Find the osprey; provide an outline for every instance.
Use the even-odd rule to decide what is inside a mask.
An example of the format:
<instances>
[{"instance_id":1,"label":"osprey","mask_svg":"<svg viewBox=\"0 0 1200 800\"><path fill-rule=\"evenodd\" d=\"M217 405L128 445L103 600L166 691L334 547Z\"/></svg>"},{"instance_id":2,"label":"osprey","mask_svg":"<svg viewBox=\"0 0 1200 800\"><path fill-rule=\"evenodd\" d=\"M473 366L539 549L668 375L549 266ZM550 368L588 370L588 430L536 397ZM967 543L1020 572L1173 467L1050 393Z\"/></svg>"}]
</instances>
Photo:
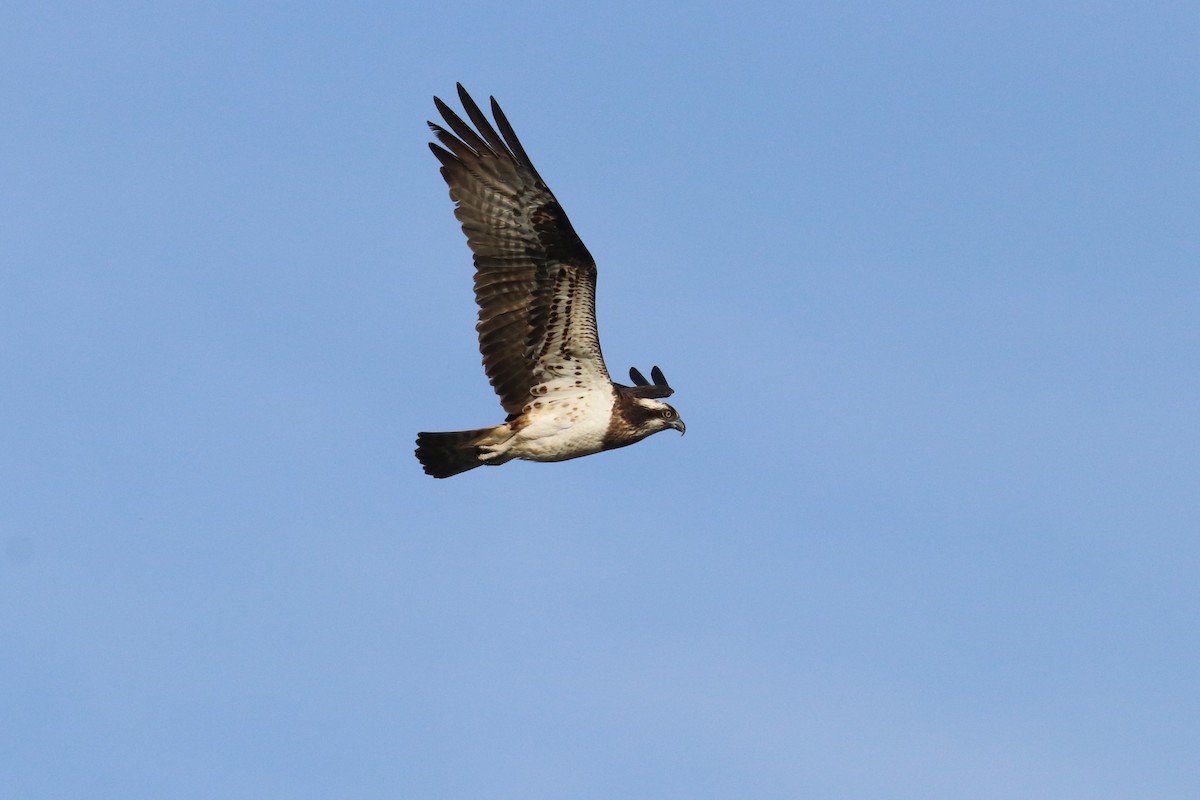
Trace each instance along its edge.
<instances>
[{"instance_id":1,"label":"osprey","mask_svg":"<svg viewBox=\"0 0 1200 800\"><path fill-rule=\"evenodd\" d=\"M479 307L477 329L485 371L508 415L504 424L476 430L418 434L416 455L429 475L443 479L482 465L499 465L514 459L549 462L560 461L629 445L670 427L683 433L686 428L675 409L661 400L673 393L658 366L651 369L652 384L636 369L629 370L633 387L612 382L602 358L595 316L596 265L551 191L539 175L494 97L490 107L500 134L460 84L457 92L473 128L437 97L434 101L450 131L432 122L428 123L442 146L430 142L474 257L476 301Z\"/></svg>"}]
</instances>

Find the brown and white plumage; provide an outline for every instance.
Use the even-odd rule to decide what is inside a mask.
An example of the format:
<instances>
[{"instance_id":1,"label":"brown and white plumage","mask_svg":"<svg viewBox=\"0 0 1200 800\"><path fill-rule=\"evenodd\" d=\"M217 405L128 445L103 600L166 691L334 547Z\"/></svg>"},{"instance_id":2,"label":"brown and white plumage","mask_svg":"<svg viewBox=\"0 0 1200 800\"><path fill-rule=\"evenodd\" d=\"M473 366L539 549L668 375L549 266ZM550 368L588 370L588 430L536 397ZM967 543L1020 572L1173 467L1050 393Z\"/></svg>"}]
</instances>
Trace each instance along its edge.
<instances>
[{"instance_id":1,"label":"brown and white plumage","mask_svg":"<svg viewBox=\"0 0 1200 800\"><path fill-rule=\"evenodd\" d=\"M495 128L460 84L457 92L473 128L437 97L435 103L447 127L429 123L441 146L431 143L474 256L479 341L486 373L509 417L503 425L473 431L419 434L416 453L428 474L444 478L483 464L499 464L515 458L539 461L559 461L631 444L665 428L685 429L674 410L659 399L672 393L658 368L652 370L653 385L632 369L633 387L612 383L602 357L595 317L596 265L553 194L541 178L495 99L490 100Z\"/></svg>"}]
</instances>

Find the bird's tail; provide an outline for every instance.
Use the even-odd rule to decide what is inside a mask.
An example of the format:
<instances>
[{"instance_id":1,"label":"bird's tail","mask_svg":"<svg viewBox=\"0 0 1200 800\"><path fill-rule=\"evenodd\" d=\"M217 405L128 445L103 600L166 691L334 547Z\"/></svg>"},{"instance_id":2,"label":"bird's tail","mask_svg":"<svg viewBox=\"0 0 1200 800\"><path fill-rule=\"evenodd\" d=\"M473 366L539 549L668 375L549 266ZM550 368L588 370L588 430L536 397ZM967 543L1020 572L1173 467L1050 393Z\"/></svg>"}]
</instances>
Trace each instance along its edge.
<instances>
[{"instance_id":1,"label":"bird's tail","mask_svg":"<svg viewBox=\"0 0 1200 800\"><path fill-rule=\"evenodd\" d=\"M494 427L473 430L450 432L422 432L418 434L416 454L426 473L436 478L444 478L459 474L484 464L480 457L479 446L489 440L489 435L495 432Z\"/></svg>"}]
</instances>

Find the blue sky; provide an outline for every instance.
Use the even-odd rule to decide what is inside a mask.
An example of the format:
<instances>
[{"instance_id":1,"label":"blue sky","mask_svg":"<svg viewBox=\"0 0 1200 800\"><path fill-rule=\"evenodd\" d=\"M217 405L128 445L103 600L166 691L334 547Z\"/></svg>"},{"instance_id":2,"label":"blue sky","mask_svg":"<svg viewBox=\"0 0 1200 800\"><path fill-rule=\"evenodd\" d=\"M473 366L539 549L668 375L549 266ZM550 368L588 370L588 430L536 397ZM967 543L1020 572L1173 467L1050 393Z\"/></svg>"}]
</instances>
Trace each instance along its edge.
<instances>
[{"instance_id":1,"label":"blue sky","mask_svg":"<svg viewBox=\"0 0 1200 800\"><path fill-rule=\"evenodd\" d=\"M1195 798L1200 790L1200 321L1200 11L1188 3L469 4L218 4L17 4L0 29L0 409L0 718L0 770L13 797L230 798ZM475 351L470 257L427 144L433 93L450 100L459 80L480 98L495 94L599 264L599 324L610 369L664 367L689 432L562 465L514 464L434 482L411 456L415 431L478 427L503 419Z\"/></svg>"}]
</instances>

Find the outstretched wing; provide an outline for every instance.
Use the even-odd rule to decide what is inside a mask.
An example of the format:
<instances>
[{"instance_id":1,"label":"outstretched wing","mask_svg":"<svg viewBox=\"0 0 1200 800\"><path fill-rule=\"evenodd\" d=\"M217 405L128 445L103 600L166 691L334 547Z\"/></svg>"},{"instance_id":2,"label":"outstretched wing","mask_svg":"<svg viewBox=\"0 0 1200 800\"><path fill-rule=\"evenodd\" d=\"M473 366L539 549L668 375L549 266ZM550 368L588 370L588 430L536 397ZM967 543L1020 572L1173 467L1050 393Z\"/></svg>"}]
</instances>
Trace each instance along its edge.
<instances>
[{"instance_id":1,"label":"outstretched wing","mask_svg":"<svg viewBox=\"0 0 1200 800\"><path fill-rule=\"evenodd\" d=\"M456 206L456 212L474 255L476 300L479 307L478 333L485 372L509 415L520 414L534 386L557 379L591 387L600 382L611 383L600 350L595 321L596 265L554 196L536 170L494 97L490 104L499 134L460 83L458 95L474 129L437 97L435 103L449 130L429 122L441 145L430 143Z\"/></svg>"}]
</instances>

